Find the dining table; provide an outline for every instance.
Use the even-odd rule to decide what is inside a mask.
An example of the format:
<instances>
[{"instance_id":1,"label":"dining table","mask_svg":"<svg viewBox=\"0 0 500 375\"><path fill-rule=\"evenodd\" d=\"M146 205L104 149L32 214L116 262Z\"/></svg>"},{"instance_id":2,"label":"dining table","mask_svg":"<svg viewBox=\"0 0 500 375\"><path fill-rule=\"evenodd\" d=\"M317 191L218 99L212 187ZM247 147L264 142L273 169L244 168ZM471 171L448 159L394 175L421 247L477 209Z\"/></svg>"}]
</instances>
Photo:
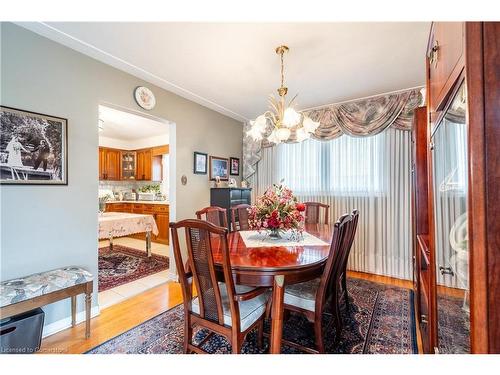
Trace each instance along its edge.
<instances>
[{"instance_id":1,"label":"dining table","mask_svg":"<svg viewBox=\"0 0 500 375\"><path fill-rule=\"evenodd\" d=\"M147 214L141 214L117 212L105 212L98 215L98 236L99 240L105 239L109 239L109 248L113 250L113 238L127 236L138 233L145 233L146 242L145 242L147 257L151 259L151 234L158 235L159 231L153 215Z\"/></svg>"},{"instance_id":2,"label":"dining table","mask_svg":"<svg viewBox=\"0 0 500 375\"><path fill-rule=\"evenodd\" d=\"M255 231L237 231L228 233L228 243L232 273L236 284L255 287L267 287L272 288L271 327L270 340L270 353L279 354L281 350L284 310L284 300L285 286L311 280L321 276L329 254L333 233L333 224L305 224L303 234L297 238L290 240L286 238L276 240ZM222 266L222 253L220 247L212 243L214 262L219 276L223 281Z\"/></svg>"}]
</instances>

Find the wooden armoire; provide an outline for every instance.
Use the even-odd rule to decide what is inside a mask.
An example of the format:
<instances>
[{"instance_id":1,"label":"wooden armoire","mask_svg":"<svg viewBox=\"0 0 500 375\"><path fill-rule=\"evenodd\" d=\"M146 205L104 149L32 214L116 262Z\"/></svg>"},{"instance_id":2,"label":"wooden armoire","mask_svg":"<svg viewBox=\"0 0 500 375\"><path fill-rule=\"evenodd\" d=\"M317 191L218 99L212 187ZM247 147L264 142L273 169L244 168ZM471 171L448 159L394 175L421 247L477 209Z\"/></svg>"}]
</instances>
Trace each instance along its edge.
<instances>
[{"instance_id":1,"label":"wooden armoire","mask_svg":"<svg viewBox=\"0 0 500 375\"><path fill-rule=\"evenodd\" d=\"M426 107L416 110L412 138L413 151L412 166L413 185L412 198L415 304L418 328L421 334L424 353L500 353L500 23L482 22L436 22L431 25L426 58L427 79L426 90Z\"/></svg>"}]
</instances>

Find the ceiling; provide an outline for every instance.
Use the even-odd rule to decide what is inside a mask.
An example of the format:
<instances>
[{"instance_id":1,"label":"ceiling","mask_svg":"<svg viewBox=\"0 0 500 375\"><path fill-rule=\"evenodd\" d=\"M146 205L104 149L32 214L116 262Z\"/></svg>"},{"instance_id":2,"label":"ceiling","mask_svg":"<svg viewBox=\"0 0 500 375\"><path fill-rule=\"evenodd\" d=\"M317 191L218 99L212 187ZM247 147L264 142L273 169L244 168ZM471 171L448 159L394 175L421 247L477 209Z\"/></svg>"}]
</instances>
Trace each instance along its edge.
<instances>
[{"instance_id":1,"label":"ceiling","mask_svg":"<svg viewBox=\"0 0 500 375\"><path fill-rule=\"evenodd\" d=\"M276 45L287 44L291 50L285 57L285 83L289 88L289 97L299 93L296 103L298 110L425 85L425 48L430 26L429 22L387 23L157 23L78 23L20 23L20 25L196 102L239 120L254 118L267 109L267 97L279 87L279 58L274 51Z\"/></svg>"},{"instance_id":2,"label":"ceiling","mask_svg":"<svg viewBox=\"0 0 500 375\"><path fill-rule=\"evenodd\" d=\"M159 136L164 136L168 134L168 124L157 121L141 116L100 105L99 108L99 119L103 121L102 125L103 130L99 132L99 136L120 140L134 140Z\"/></svg>"}]
</instances>

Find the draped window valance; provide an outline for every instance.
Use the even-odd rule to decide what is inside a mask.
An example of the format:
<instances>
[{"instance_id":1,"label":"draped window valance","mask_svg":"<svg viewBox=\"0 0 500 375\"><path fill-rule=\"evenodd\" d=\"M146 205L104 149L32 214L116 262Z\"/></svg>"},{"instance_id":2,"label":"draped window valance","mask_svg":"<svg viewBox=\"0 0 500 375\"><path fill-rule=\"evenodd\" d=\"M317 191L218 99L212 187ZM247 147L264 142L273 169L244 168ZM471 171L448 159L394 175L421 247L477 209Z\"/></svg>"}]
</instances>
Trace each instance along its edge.
<instances>
[{"instance_id":1,"label":"draped window valance","mask_svg":"<svg viewBox=\"0 0 500 375\"><path fill-rule=\"evenodd\" d=\"M413 89L407 91L389 94L345 103L328 105L302 112L315 121L319 121L320 125L311 137L320 140L332 140L345 134L356 137L373 136L390 127L405 131L411 130L413 113L414 109L422 104L422 96L419 89ZM255 173L257 164L261 158L260 154L263 147L270 147L274 146L265 139L261 142L257 142L247 135L247 131L251 128L247 121L244 125L243 154L243 177L246 181ZM289 140L294 142L293 133Z\"/></svg>"}]
</instances>

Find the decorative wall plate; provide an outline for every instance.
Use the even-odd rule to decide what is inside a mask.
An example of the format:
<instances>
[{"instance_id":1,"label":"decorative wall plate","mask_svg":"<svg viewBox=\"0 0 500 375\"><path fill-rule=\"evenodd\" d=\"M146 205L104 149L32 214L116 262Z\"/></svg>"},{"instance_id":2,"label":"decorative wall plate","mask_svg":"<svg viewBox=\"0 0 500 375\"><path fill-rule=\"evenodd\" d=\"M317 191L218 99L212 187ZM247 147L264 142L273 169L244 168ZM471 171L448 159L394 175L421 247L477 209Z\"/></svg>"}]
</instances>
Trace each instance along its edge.
<instances>
[{"instance_id":1,"label":"decorative wall plate","mask_svg":"<svg viewBox=\"0 0 500 375\"><path fill-rule=\"evenodd\" d=\"M156 100L154 95L152 91L146 87L142 86L140 86L135 89L134 94L135 99L138 105L144 109L149 110L153 109L156 103Z\"/></svg>"}]
</instances>

